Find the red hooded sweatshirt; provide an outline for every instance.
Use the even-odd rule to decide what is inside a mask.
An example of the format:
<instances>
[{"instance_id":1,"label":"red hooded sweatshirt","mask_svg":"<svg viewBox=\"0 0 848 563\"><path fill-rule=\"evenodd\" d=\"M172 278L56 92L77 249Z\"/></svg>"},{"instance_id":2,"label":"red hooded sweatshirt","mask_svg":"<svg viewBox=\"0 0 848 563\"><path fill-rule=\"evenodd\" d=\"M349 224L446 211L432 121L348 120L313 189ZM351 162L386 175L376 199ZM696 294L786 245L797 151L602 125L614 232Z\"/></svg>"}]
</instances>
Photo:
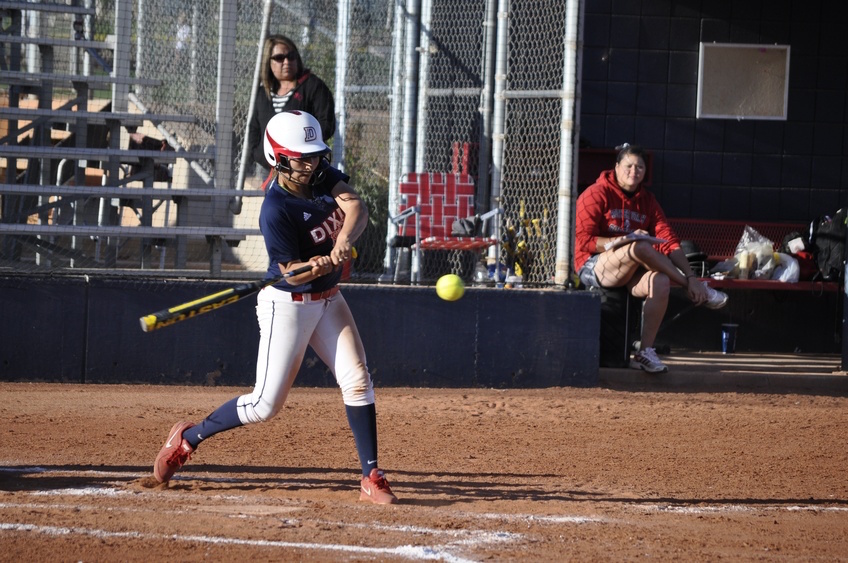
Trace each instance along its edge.
<instances>
[{"instance_id":1,"label":"red hooded sweatshirt","mask_svg":"<svg viewBox=\"0 0 848 563\"><path fill-rule=\"evenodd\" d=\"M579 196L576 205L576 229L574 263L576 273L596 250L598 237L618 237L640 230L667 241L657 247L662 253L667 254L679 247L679 239L668 223L660 206L652 194L640 184L634 193L629 194L621 189L616 181L614 170L608 170L601 173L598 179Z\"/></svg>"}]
</instances>

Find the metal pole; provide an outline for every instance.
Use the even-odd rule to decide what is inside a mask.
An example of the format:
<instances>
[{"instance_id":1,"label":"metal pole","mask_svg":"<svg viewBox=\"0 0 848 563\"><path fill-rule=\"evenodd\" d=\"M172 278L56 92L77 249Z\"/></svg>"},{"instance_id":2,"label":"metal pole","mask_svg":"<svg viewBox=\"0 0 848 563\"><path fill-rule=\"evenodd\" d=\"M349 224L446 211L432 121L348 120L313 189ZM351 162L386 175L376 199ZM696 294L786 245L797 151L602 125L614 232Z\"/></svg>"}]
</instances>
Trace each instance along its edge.
<instances>
[{"instance_id":1,"label":"metal pole","mask_svg":"<svg viewBox=\"0 0 848 563\"><path fill-rule=\"evenodd\" d=\"M415 133L417 125L416 111L417 105L418 77L418 63L419 59L417 50L420 30L419 21L420 0L407 0L406 26L405 67L406 71L404 109L402 142L403 148L401 173L406 173L414 171L415 164Z\"/></svg>"},{"instance_id":2,"label":"metal pole","mask_svg":"<svg viewBox=\"0 0 848 563\"><path fill-rule=\"evenodd\" d=\"M125 0L115 0L115 42L113 68L113 76L120 78L128 78L130 74L130 56L132 11L132 2ZM122 84L114 84L112 88L112 112L125 112L128 108L128 100L129 86L126 82Z\"/></svg>"},{"instance_id":3,"label":"metal pole","mask_svg":"<svg viewBox=\"0 0 848 563\"><path fill-rule=\"evenodd\" d=\"M432 4L430 0L421 0L420 11L420 21L418 43L416 48L418 55L418 67L416 127L415 156L414 170L430 170L426 157L427 142L426 142L429 117L428 111L429 83L430 40L431 26Z\"/></svg>"},{"instance_id":4,"label":"metal pole","mask_svg":"<svg viewBox=\"0 0 848 563\"><path fill-rule=\"evenodd\" d=\"M407 0L406 42L406 83L404 107L402 172L406 173L415 171L418 164L416 160L416 145L418 125L417 104L420 77L419 72L420 12L421 0ZM421 249L416 245L411 254L410 280L413 284L419 282L421 259ZM419 240L419 220L420 216L416 214L416 240Z\"/></svg>"},{"instance_id":5,"label":"metal pole","mask_svg":"<svg viewBox=\"0 0 848 563\"><path fill-rule=\"evenodd\" d=\"M147 51L144 44L146 37L146 4L145 0L138 0L137 6L136 29L137 38L136 41L136 65L135 70L136 76L144 76ZM135 88L135 93L140 96L144 96L143 86L137 85Z\"/></svg>"},{"instance_id":6,"label":"metal pole","mask_svg":"<svg viewBox=\"0 0 848 563\"><path fill-rule=\"evenodd\" d=\"M231 187L233 151L232 141L235 73L236 28L238 7L236 0L221 0L219 18L219 35L217 95L216 113L215 188L227 188ZM213 208L213 216L217 215L217 210Z\"/></svg>"},{"instance_id":7,"label":"metal pole","mask_svg":"<svg viewBox=\"0 0 848 563\"><path fill-rule=\"evenodd\" d=\"M88 38L93 37L94 21L94 16L90 14L86 14L83 19L84 23L84 36ZM83 50L83 64L82 75L87 76L91 75L91 57L88 50ZM94 7L94 0L86 0L84 4L86 8Z\"/></svg>"},{"instance_id":8,"label":"metal pole","mask_svg":"<svg viewBox=\"0 0 848 563\"><path fill-rule=\"evenodd\" d=\"M501 198L501 183L505 138L506 86L507 70L508 34L508 20L509 0L498 0L498 21L494 85L494 99L492 121L492 153L491 208L504 207ZM496 246L496 280L499 279L500 255L501 221L494 221L493 235L498 242Z\"/></svg>"},{"instance_id":9,"label":"metal pole","mask_svg":"<svg viewBox=\"0 0 848 563\"><path fill-rule=\"evenodd\" d=\"M236 33L238 8L236 0L221 0L219 11L219 35L217 97L216 112L215 187L221 189L232 187L233 159L233 114L234 110ZM222 253L221 238L213 237L211 244L210 273L215 276L221 272ZM223 223L223 218L219 217L220 203L216 197L212 200L212 213L213 223L218 225Z\"/></svg>"},{"instance_id":10,"label":"metal pole","mask_svg":"<svg viewBox=\"0 0 848 563\"><path fill-rule=\"evenodd\" d=\"M249 104L245 129L244 133L242 151L237 181L234 189L243 190L248 163L251 157L248 139L251 132L251 126L252 116L255 109L255 102L260 78L261 66L264 43L269 31L273 0L266 0L264 7L262 25L258 42L256 62L254 70L252 85L250 92ZM229 209L235 215L240 214L242 209L242 196L232 198L229 202Z\"/></svg>"},{"instance_id":11,"label":"metal pole","mask_svg":"<svg viewBox=\"0 0 848 563\"><path fill-rule=\"evenodd\" d=\"M333 140L333 165L340 170L344 171L344 144L346 133L346 92L350 31L349 10L350 0L338 0L338 8L336 42L336 75L335 88L336 130Z\"/></svg>"},{"instance_id":12,"label":"metal pole","mask_svg":"<svg viewBox=\"0 0 848 563\"><path fill-rule=\"evenodd\" d=\"M573 253L573 219L577 194L575 193L577 172L576 158L579 142L580 89L576 85L581 72L582 54L582 24L584 0L567 1L566 10L563 76L563 94L561 112L560 159L557 205L557 226L555 271L554 282L559 285L565 285L570 280L571 264Z\"/></svg>"},{"instance_id":13,"label":"metal pole","mask_svg":"<svg viewBox=\"0 0 848 563\"><path fill-rule=\"evenodd\" d=\"M28 10L24 12L24 17L26 36L32 38L38 38L43 36L43 32L41 22L41 13L34 10ZM42 72L39 47L37 44L25 44L27 67L29 72L35 73Z\"/></svg>"},{"instance_id":14,"label":"metal pole","mask_svg":"<svg viewBox=\"0 0 848 563\"><path fill-rule=\"evenodd\" d=\"M200 2L192 2L191 26L189 60L189 85L187 98L192 104L198 101L198 64L200 41L199 37L201 29L206 30L206 21L205 14L201 13Z\"/></svg>"},{"instance_id":15,"label":"metal pole","mask_svg":"<svg viewBox=\"0 0 848 563\"><path fill-rule=\"evenodd\" d=\"M491 204L491 193L489 179L489 169L491 157L493 88L495 56L495 36L497 25L497 0L487 0L486 17L484 22L483 69L484 82L480 98L479 110L481 122L481 132L479 142L477 179L479 196L477 200L478 209L487 204L489 210L496 207ZM490 248L490 253L494 253L494 248Z\"/></svg>"},{"instance_id":16,"label":"metal pole","mask_svg":"<svg viewBox=\"0 0 848 563\"><path fill-rule=\"evenodd\" d=\"M388 197L387 207L389 216L387 227L386 249L384 256L384 273L378 281L393 281L392 267L396 258L396 249L392 247L392 242L397 233L397 224L392 221L392 214L397 214L399 205L398 185L401 173L402 123L401 119L403 107L404 47L405 43L404 39L405 19L404 0L395 0L394 11L392 57L390 107L390 123Z\"/></svg>"}]
</instances>

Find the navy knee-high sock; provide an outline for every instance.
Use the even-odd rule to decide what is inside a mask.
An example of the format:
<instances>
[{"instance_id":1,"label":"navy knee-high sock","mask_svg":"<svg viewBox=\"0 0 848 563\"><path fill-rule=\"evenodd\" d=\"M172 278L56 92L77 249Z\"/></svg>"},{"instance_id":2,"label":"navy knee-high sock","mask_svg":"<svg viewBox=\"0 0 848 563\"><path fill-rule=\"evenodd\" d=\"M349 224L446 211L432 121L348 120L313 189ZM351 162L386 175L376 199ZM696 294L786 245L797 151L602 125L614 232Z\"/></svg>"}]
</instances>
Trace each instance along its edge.
<instances>
[{"instance_id":1,"label":"navy knee-high sock","mask_svg":"<svg viewBox=\"0 0 848 563\"><path fill-rule=\"evenodd\" d=\"M183 438L187 441L195 448L204 440L215 434L243 425L238 416L237 409L237 397L223 404L198 424L183 432Z\"/></svg>"},{"instance_id":2,"label":"navy knee-high sock","mask_svg":"<svg viewBox=\"0 0 848 563\"><path fill-rule=\"evenodd\" d=\"M378 467L377 448L376 405L372 404L363 406L355 406L345 405L348 422L353 433L364 476L370 475L371 470Z\"/></svg>"}]
</instances>

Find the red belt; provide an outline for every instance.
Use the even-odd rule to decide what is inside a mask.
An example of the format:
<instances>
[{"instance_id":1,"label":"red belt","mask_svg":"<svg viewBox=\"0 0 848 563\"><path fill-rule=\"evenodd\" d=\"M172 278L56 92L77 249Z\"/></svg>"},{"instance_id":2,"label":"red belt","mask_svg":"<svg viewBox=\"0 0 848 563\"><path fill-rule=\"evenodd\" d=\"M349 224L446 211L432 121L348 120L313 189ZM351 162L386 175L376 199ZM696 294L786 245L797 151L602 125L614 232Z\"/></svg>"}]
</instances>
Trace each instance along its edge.
<instances>
[{"instance_id":1,"label":"red belt","mask_svg":"<svg viewBox=\"0 0 848 563\"><path fill-rule=\"evenodd\" d=\"M292 301L302 302L305 301L314 301L328 298L338 293L340 287L336 286L328 290L322 292L304 293L291 292Z\"/></svg>"}]
</instances>

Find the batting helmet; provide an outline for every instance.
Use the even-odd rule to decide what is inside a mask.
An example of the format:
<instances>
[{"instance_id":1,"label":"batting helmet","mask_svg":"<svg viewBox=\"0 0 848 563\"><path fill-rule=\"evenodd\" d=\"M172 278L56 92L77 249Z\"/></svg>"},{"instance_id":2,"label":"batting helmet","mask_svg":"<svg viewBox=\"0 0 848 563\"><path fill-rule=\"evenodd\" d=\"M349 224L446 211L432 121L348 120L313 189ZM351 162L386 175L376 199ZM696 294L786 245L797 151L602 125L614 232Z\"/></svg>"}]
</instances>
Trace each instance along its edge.
<instances>
[{"instance_id":1,"label":"batting helmet","mask_svg":"<svg viewBox=\"0 0 848 563\"><path fill-rule=\"evenodd\" d=\"M322 156L328 154L331 149L323 142L321 126L315 117L308 113L300 111L288 111L276 114L269 122L265 129L264 146L265 157L270 166L278 170L289 168L288 158L306 158L314 156Z\"/></svg>"}]
</instances>

